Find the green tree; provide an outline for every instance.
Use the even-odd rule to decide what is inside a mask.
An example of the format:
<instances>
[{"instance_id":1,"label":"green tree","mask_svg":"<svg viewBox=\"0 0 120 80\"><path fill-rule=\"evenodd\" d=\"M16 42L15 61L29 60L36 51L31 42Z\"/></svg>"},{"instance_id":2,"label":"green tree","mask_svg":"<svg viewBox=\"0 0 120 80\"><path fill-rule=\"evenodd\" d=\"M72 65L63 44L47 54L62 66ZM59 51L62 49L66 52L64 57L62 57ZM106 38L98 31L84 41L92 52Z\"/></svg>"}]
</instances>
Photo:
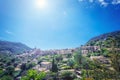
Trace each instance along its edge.
<instances>
[{"instance_id":1,"label":"green tree","mask_svg":"<svg viewBox=\"0 0 120 80\"><path fill-rule=\"evenodd\" d=\"M4 75L1 79L0 77L0 80L13 80L13 78L11 76L7 75L5 77Z\"/></svg>"},{"instance_id":2,"label":"green tree","mask_svg":"<svg viewBox=\"0 0 120 80\"><path fill-rule=\"evenodd\" d=\"M41 72L38 74L37 75L35 79L36 80L42 80L46 77L46 73L45 72Z\"/></svg>"},{"instance_id":3,"label":"green tree","mask_svg":"<svg viewBox=\"0 0 120 80\"><path fill-rule=\"evenodd\" d=\"M52 63L52 67L51 71L54 72L58 72L58 68L56 63L55 62L54 57Z\"/></svg>"},{"instance_id":4,"label":"green tree","mask_svg":"<svg viewBox=\"0 0 120 80\"><path fill-rule=\"evenodd\" d=\"M0 78L2 76L4 72L2 68L0 68Z\"/></svg>"},{"instance_id":5,"label":"green tree","mask_svg":"<svg viewBox=\"0 0 120 80\"><path fill-rule=\"evenodd\" d=\"M21 68L23 71L26 70L26 63L22 63Z\"/></svg>"},{"instance_id":6,"label":"green tree","mask_svg":"<svg viewBox=\"0 0 120 80\"><path fill-rule=\"evenodd\" d=\"M62 55L58 54L60 55L56 55L55 60L58 62L62 61L63 59Z\"/></svg>"},{"instance_id":7,"label":"green tree","mask_svg":"<svg viewBox=\"0 0 120 80\"><path fill-rule=\"evenodd\" d=\"M25 76L21 77L21 80L30 80L29 77Z\"/></svg>"},{"instance_id":8,"label":"green tree","mask_svg":"<svg viewBox=\"0 0 120 80\"><path fill-rule=\"evenodd\" d=\"M6 68L6 73L7 75L11 75L12 76L14 71L14 67L12 66L10 66Z\"/></svg>"},{"instance_id":9,"label":"green tree","mask_svg":"<svg viewBox=\"0 0 120 80\"><path fill-rule=\"evenodd\" d=\"M33 70L32 69L28 71L26 76L24 76L20 79L23 80L42 80L46 77L46 73L44 72L39 72L41 73L37 72L39 71Z\"/></svg>"},{"instance_id":10,"label":"green tree","mask_svg":"<svg viewBox=\"0 0 120 80\"><path fill-rule=\"evenodd\" d=\"M76 76L73 72L65 71L61 73L61 76L63 80L73 80L77 77Z\"/></svg>"},{"instance_id":11,"label":"green tree","mask_svg":"<svg viewBox=\"0 0 120 80\"><path fill-rule=\"evenodd\" d=\"M68 61L68 65L72 68L74 67L75 63L73 59L69 59Z\"/></svg>"},{"instance_id":12,"label":"green tree","mask_svg":"<svg viewBox=\"0 0 120 80\"><path fill-rule=\"evenodd\" d=\"M83 60L83 55L82 57L81 51L74 53L74 59L76 66L80 66L81 68Z\"/></svg>"},{"instance_id":13,"label":"green tree","mask_svg":"<svg viewBox=\"0 0 120 80\"><path fill-rule=\"evenodd\" d=\"M27 72L27 76L31 79L35 79L35 78L37 75L37 71L35 70L30 70Z\"/></svg>"}]
</instances>

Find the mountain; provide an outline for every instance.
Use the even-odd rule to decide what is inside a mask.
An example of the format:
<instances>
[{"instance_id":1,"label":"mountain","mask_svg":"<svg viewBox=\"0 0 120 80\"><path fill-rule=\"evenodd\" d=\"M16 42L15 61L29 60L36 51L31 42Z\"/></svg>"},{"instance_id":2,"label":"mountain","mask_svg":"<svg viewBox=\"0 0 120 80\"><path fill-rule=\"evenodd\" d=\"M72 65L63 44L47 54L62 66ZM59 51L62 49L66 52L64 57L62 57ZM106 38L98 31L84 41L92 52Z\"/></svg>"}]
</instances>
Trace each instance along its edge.
<instances>
[{"instance_id":1,"label":"mountain","mask_svg":"<svg viewBox=\"0 0 120 80\"><path fill-rule=\"evenodd\" d=\"M112 38L116 41L118 46L120 47L120 31L113 31L115 32L106 33L95 37L89 40L86 44L87 45L91 45L91 46L95 45L99 45L101 43L99 42L104 42L104 46L106 42L107 43L108 43L108 39ZM110 42L109 44L111 44Z\"/></svg>"},{"instance_id":2,"label":"mountain","mask_svg":"<svg viewBox=\"0 0 120 80\"><path fill-rule=\"evenodd\" d=\"M0 40L0 53L23 53L25 51L31 50L31 48L30 48L24 44L15 42L4 41Z\"/></svg>"}]
</instances>

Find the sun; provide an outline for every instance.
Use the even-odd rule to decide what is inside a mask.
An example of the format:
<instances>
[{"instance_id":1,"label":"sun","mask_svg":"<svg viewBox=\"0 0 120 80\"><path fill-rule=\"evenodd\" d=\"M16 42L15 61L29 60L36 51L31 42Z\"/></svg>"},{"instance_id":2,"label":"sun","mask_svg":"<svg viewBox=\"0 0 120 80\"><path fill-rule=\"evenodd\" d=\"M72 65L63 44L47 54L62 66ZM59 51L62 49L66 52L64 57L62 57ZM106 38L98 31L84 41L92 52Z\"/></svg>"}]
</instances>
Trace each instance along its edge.
<instances>
[{"instance_id":1,"label":"sun","mask_svg":"<svg viewBox=\"0 0 120 80\"><path fill-rule=\"evenodd\" d=\"M45 0L36 0L35 4L36 8L38 8L42 9L47 7L47 1Z\"/></svg>"}]
</instances>

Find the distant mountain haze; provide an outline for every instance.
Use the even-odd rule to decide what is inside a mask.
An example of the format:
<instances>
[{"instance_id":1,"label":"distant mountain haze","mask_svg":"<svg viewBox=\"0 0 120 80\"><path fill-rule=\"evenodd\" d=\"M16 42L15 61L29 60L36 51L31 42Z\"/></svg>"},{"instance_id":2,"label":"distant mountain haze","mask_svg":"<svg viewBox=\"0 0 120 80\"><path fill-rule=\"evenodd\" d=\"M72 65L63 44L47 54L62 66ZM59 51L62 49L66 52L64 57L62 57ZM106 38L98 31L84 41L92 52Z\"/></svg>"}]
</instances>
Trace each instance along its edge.
<instances>
[{"instance_id":1,"label":"distant mountain haze","mask_svg":"<svg viewBox=\"0 0 120 80\"><path fill-rule=\"evenodd\" d=\"M25 45L25 44L14 42L4 41L0 40L0 53L24 53L22 52L27 51L31 49L31 48Z\"/></svg>"}]
</instances>

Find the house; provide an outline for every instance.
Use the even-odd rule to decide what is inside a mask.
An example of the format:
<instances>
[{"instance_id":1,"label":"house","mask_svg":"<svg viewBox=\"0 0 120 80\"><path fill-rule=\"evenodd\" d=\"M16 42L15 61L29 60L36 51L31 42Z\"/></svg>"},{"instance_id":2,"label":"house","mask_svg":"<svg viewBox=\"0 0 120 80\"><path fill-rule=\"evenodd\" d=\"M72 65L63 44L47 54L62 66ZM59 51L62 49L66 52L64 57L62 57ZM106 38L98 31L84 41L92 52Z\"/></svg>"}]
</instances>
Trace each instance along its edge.
<instances>
[{"instance_id":1,"label":"house","mask_svg":"<svg viewBox=\"0 0 120 80\"><path fill-rule=\"evenodd\" d=\"M36 65L38 62L38 60L37 59L33 59L32 63L33 61Z\"/></svg>"},{"instance_id":2,"label":"house","mask_svg":"<svg viewBox=\"0 0 120 80\"><path fill-rule=\"evenodd\" d=\"M109 59L104 57L105 56L91 56L90 59L92 60L96 60L103 64L110 64L110 60Z\"/></svg>"},{"instance_id":3,"label":"house","mask_svg":"<svg viewBox=\"0 0 120 80\"><path fill-rule=\"evenodd\" d=\"M21 69L16 67L14 70L16 71L20 71Z\"/></svg>"},{"instance_id":4,"label":"house","mask_svg":"<svg viewBox=\"0 0 120 80\"><path fill-rule=\"evenodd\" d=\"M14 70L17 71L21 70L21 65L23 64L19 63L15 68Z\"/></svg>"},{"instance_id":5,"label":"house","mask_svg":"<svg viewBox=\"0 0 120 80\"><path fill-rule=\"evenodd\" d=\"M81 46L80 48L83 55L87 55L87 54L92 52L96 52L100 51L100 47L98 46Z\"/></svg>"},{"instance_id":6,"label":"house","mask_svg":"<svg viewBox=\"0 0 120 80\"><path fill-rule=\"evenodd\" d=\"M50 62L41 62L41 66L39 67L44 68L46 68L46 70L50 70L52 67L52 63Z\"/></svg>"},{"instance_id":7,"label":"house","mask_svg":"<svg viewBox=\"0 0 120 80\"><path fill-rule=\"evenodd\" d=\"M37 66L33 67L33 69L41 72L42 71L48 72L50 70L47 70L47 69L40 66L41 65L35 65Z\"/></svg>"}]
</instances>

